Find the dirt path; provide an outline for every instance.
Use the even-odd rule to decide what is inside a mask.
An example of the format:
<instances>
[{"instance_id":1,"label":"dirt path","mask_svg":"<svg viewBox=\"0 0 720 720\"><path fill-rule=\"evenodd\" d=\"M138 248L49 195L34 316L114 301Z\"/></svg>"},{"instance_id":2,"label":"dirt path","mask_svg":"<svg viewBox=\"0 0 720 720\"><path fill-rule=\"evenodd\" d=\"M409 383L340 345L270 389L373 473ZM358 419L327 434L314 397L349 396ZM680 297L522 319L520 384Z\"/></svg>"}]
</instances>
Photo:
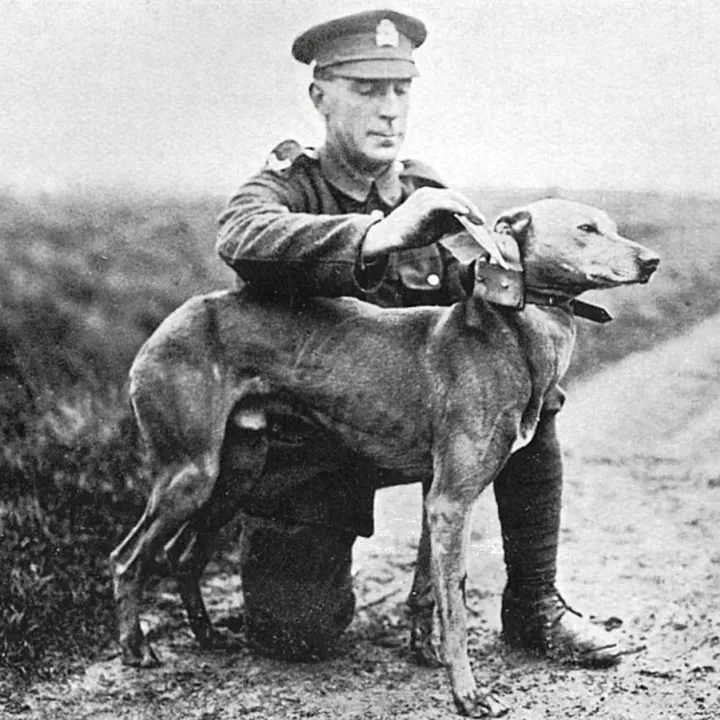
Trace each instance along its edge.
<instances>
[{"instance_id":1,"label":"dirt path","mask_svg":"<svg viewBox=\"0 0 720 720\"><path fill-rule=\"evenodd\" d=\"M512 707L511 720L538 720L542 718L595 718L622 720L716 719L720 711L720 503L720 315L693 329L687 336L628 359L573 390L560 424L566 455L566 495L561 563L561 587L569 603L602 619L622 618L618 632L628 648L637 649L617 668L604 671L567 670L506 652L498 642L500 594L503 582L501 550L491 493L481 497L476 512L470 563L469 603L470 639L476 678L491 685ZM234 654L199 652L188 633L173 594L158 592L155 607L146 617L165 665L157 671L141 672L121 668L113 647L104 659L64 684L40 684L14 705L22 718L159 720L191 717L200 720L299 718L309 717L374 720L454 718L445 672L417 668L408 661L402 603L408 590L419 523L419 490L413 487L388 490L380 494L376 537L358 543L355 562L360 610L337 655L323 663L291 665L252 656L243 646ZM205 584L213 614L236 612L241 596L236 576L218 571Z\"/></svg>"}]
</instances>

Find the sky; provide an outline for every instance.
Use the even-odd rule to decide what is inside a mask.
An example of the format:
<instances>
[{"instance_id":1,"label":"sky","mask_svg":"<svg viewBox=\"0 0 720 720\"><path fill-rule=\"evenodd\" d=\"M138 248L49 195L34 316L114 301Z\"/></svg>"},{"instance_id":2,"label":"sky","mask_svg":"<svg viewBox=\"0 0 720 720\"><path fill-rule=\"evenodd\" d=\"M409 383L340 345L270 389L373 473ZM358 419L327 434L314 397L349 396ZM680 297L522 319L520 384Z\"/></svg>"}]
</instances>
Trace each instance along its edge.
<instances>
[{"instance_id":1,"label":"sky","mask_svg":"<svg viewBox=\"0 0 720 720\"><path fill-rule=\"evenodd\" d=\"M113 185L174 193L206 192L227 195L262 165L275 144L290 137L310 147L322 143L323 128L307 96L311 70L291 59L292 40L312 24L360 10L389 7L418 16L428 25L428 41L415 53L421 76L413 84L409 133L402 154L431 164L450 185L622 189L720 194L720 2L713 0L418 0L376 2L331 0L0 0L0 187L28 192Z\"/></svg>"}]
</instances>

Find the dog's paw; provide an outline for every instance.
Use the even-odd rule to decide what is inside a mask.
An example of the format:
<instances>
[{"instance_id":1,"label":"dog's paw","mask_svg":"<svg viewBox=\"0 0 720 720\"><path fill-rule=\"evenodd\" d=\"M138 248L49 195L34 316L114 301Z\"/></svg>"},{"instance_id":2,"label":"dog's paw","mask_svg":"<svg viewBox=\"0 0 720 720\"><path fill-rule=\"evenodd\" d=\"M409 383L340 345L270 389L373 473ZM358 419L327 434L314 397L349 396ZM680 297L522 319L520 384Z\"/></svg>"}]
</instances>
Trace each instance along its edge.
<instances>
[{"instance_id":1,"label":"dog's paw","mask_svg":"<svg viewBox=\"0 0 720 720\"><path fill-rule=\"evenodd\" d=\"M483 695L476 691L460 697L457 693L454 696L454 701L458 712L462 715L473 718L498 718L507 714L510 709L503 701L490 693Z\"/></svg>"}]
</instances>

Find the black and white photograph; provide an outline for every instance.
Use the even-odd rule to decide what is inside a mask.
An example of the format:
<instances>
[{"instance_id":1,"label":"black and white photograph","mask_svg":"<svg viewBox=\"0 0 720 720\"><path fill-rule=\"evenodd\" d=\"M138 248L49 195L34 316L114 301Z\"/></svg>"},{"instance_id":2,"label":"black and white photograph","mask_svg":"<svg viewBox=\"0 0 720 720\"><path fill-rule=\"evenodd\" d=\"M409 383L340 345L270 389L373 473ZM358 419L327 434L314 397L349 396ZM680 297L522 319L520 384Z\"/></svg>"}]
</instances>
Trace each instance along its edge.
<instances>
[{"instance_id":1,"label":"black and white photograph","mask_svg":"<svg viewBox=\"0 0 720 720\"><path fill-rule=\"evenodd\" d=\"M716 720L720 715L720 138L720 6L713 0L0 0L0 718L24 720L446 720L462 717L520 720Z\"/></svg>"}]
</instances>

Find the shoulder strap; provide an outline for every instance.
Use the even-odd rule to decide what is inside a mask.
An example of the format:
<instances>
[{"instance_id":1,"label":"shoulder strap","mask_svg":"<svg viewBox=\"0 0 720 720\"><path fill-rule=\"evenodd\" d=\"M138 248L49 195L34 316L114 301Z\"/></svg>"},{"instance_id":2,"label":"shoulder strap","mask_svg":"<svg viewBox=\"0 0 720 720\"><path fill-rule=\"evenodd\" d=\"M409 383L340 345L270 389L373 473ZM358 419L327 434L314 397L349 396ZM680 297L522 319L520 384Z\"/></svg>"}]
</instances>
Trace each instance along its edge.
<instances>
[{"instance_id":1,"label":"shoulder strap","mask_svg":"<svg viewBox=\"0 0 720 720\"><path fill-rule=\"evenodd\" d=\"M310 157L309 151L304 148L294 139L288 139L278 144L270 153L266 161L264 169L279 172L289 168L301 157Z\"/></svg>"}]
</instances>

